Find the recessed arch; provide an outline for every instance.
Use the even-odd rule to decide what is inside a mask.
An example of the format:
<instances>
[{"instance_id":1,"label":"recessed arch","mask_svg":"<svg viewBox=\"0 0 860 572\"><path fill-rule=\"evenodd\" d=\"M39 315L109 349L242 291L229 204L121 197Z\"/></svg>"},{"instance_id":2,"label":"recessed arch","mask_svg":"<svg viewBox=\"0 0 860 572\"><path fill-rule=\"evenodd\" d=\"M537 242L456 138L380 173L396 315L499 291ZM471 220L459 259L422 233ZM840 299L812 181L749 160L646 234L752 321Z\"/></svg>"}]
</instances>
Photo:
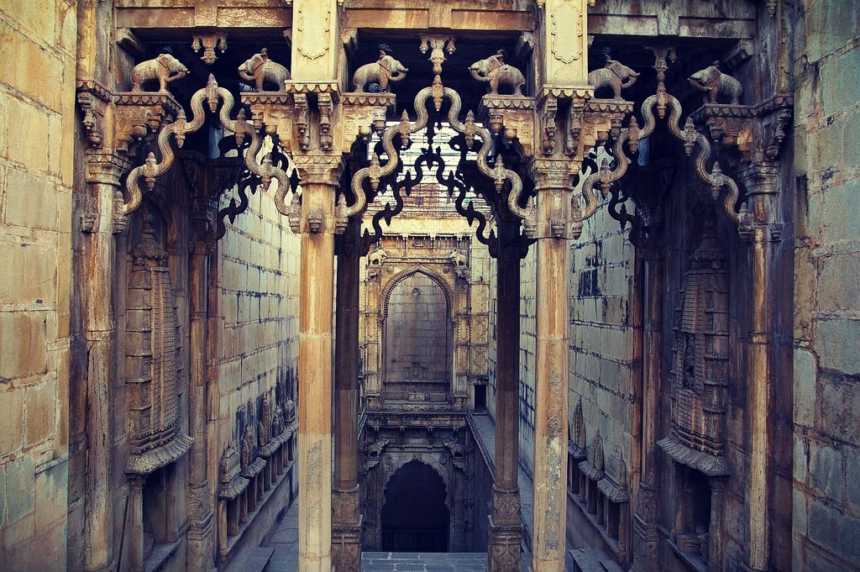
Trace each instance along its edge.
<instances>
[{"instance_id":1,"label":"recessed arch","mask_svg":"<svg viewBox=\"0 0 860 572\"><path fill-rule=\"evenodd\" d=\"M418 267L401 272L387 284L383 293L382 315L383 335L383 391L388 398L404 399L417 392L444 400L450 395L453 366L453 344L452 297L447 283L443 278L424 268Z\"/></svg>"},{"instance_id":2,"label":"recessed arch","mask_svg":"<svg viewBox=\"0 0 860 572\"><path fill-rule=\"evenodd\" d=\"M450 511L446 501L447 497L447 485L441 474L433 466L418 460L411 460L398 468L387 480L384 491L384 502L381 513L382 535L382 550L395 552L445 552L448 548L450 525Z\"/></svg>"}]
</instances>

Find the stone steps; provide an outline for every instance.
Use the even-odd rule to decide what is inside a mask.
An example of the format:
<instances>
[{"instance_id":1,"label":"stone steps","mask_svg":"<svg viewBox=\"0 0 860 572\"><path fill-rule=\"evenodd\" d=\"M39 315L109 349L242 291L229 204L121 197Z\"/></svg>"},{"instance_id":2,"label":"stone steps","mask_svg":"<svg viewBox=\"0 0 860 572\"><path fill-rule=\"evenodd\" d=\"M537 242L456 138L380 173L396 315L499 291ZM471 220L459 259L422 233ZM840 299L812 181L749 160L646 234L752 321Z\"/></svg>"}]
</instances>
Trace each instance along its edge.
<instances>
[{"instance_id":1,"label":"stone steps","mask_svg":"<svg viewBox=\"0 0 860 572\"><path fill-rule=\"evenodd\" d=\"M364 552L362 556L362 572L485 572L487 568L487 553L418 553Z\"/></svg>"}]
</instances>

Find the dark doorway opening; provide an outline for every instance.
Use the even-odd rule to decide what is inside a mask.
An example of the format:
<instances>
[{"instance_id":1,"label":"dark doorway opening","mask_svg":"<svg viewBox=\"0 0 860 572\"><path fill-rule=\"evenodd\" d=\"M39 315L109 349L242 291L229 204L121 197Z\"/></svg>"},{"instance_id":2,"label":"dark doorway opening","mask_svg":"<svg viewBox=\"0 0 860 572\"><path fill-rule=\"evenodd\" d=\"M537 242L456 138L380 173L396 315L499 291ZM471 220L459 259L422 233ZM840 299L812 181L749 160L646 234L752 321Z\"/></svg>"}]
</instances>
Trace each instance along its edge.
<instances>
[{"instance_id":1,"label":"dark doorway opening","mask_svg":"<svg viewBox=\"0 0 860 572\"><path fill-rule=\"evenodd\" d=\"M382 550L389 552L446 552L448 548L450 513L445 503L446 491L445 484L440 475L428 465L417 461L410 461L394 473L388 482L385 493L385 502L382 509Z\"/></svg>"}]
</instances>

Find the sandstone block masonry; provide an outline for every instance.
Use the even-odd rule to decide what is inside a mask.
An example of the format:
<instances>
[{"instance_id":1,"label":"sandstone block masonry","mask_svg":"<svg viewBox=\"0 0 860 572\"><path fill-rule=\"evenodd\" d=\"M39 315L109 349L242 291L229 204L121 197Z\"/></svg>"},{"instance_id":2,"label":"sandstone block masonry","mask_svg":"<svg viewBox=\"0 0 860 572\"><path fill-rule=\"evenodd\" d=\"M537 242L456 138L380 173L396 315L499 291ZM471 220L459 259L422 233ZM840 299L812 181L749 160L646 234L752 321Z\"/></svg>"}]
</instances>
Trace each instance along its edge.
<instances>
[{"instance_id":1,"label":"sandstone block masonry","mask_svg":"<svg viewBox=\"0 0 860 572\"><path fill-rule=\"evenodd\" d=\"M68 461L68 418L72 199L76 25L75 2L57 1L44 2L0 2L0 563L0 567L11 570L66 570L66 544Z\"/></svg>"},{"instance_id":2,"label":"sandstone block masonry","mask_svg":"<svg viewBox=\"0 0 860 572\"><path fill-rule=\"evenodd\" d=\"M793 511L793 568L798 569L852 569L860 565L860 489L855 475L860 465L860 432L856 417L860 407L860 361L856 347L860 333L860 303L856 294L860 271L860 226L857 215L860 210L860 149L856 143L860 105L860 87L854 79L860 71L859 27L860 7L855 2L808 2L803 3L805 33L796 48L795 172L799 185L795 262Z\"/></svg>"}]
</instances>

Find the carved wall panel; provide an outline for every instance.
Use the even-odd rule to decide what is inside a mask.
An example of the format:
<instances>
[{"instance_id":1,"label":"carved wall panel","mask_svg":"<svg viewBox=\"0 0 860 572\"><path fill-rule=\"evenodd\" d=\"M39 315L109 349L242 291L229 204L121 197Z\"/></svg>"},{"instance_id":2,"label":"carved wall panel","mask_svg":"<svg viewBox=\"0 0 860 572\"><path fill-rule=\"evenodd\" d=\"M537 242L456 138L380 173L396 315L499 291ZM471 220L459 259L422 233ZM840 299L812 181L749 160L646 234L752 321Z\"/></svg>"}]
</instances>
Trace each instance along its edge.
<instances>
[{"instance_id":1,"label":"carved wall panel","mask_svg":"<svg viewBox=\"0 0 860 572\"><path fill-rule=\"evenodd\" d=\"M153 208L147 208L140 222L137 236L133 239L132 260L129 273L126 314L126 380L129 385L129 419L132 448L127 467L127 472L146 475L176 460L188 450L192 439L179 432L178 395L185 390L181 354L182 339L180 335L176 304L165 245L166 237L165 223Z\"/></svg>"}]
</instances>

